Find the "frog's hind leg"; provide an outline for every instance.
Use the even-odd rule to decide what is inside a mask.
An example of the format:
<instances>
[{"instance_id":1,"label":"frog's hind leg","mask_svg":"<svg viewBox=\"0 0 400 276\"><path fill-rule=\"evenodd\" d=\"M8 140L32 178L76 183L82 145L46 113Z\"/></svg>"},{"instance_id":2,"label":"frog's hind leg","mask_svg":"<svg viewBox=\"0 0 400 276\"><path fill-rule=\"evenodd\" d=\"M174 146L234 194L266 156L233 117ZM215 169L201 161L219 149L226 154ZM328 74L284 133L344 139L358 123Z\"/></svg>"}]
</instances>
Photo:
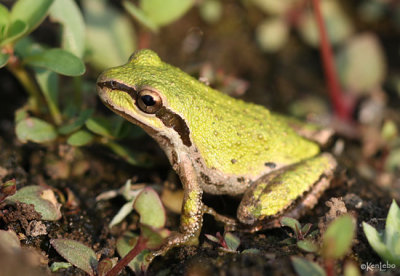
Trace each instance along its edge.
<instances>
[{"instance_id":1,"label":"frog's hind leg","mask_svg":"<svg viewBox=\"0 0 400 276\"><path fill-rule=\"evenodd\" d=\"M261 228L266 228L279 227L278 217L283 214L291 217L298 218L308 209L314 207L323 191L327 188L332 177L337 164L334 158L329 153L325 153L296 164L277 170L254 182L246 192L239 206L237 213L238 219L244 224L255 226L254 230L258 230Z\"/></svg>"}]
</instances>

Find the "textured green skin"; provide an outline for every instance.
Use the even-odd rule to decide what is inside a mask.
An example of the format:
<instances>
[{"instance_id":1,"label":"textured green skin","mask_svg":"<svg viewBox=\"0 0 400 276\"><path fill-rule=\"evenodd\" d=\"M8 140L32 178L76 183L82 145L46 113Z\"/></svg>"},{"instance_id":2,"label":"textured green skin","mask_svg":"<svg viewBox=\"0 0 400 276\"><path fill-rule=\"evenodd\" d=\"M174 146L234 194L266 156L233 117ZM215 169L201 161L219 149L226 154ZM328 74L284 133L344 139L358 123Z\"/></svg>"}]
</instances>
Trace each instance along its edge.
<instances>
[{"instance_id":1,"label":"textured green skin","mask_svg":"<svg viewBox=\"0 0 400 276\"><path fill-rule=\"evenodd\" d=\"M294 130L287 125L284 117L280 115L275 115L264 107L232 98L217 91L198 81L177 68L162 62L156 54L149 50L142 50L134 55L126 65L109 69L106 73L108 78L133 86L138 90L146 86L154 88L162 94L167 101L164 105L184 119L189 128L191 139L199 151L208 168L214 168L225 174L246 176L252 179L259 177L265 169L265 162L272 162L282 166L297 163L318 154L319 149L318 145L296 134ZM112 97L114 104L138 113L127 93L114 93ZM147 116L143 116L142 122L156 129L161 129L165 128L157 118Z\"/></svg>"}]
</instances>

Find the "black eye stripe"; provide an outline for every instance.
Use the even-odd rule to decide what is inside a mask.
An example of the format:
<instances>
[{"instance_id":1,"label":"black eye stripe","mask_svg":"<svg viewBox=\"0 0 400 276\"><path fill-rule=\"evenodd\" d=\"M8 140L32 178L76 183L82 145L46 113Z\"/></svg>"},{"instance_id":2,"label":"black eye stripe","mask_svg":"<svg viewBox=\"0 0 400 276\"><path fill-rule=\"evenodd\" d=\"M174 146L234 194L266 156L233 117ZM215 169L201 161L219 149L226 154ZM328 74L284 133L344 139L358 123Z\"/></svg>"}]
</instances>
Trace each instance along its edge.
<instances>
[{"instance_id":1,"label":"black eye stripe","mask_svg":"<svg viewBox=\"0 0 400 276\"><path fill-rule=\"evenodd\" d=\"M97 83L97 85L101 88L106 87L112 90L118 90L126 92L133 98L136 100L137 98L137 92L134 88L118 82L116 81L108 81L104 82Z\"/></svg>"}]
</instances>

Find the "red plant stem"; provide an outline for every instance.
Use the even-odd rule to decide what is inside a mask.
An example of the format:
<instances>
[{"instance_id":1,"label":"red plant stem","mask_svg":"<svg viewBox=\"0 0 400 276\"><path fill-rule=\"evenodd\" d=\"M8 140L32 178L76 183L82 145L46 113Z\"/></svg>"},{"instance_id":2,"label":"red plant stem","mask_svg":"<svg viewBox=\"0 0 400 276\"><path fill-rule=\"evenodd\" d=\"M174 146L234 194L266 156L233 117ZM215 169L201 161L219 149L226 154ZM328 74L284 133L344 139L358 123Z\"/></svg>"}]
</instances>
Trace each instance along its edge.
<instances>
[{"instance_id":1,"label":"red plant stem","mask_svg":"<svg viewBox=\"0 0 400 276\"><path fill-rule=\"evenodd\" d=\"M338 117L347 121L351 120L351 110L344 100L344 96L340 87L337 76L337 73L335 69L334 61L331 46L329 42L327 34L320 7L320 0L312 0L314 13L317 23L320 39L320 49L324 71L329 91L329 94L333 105L334 111Z\"/></svg>"},{"instance_id":2,"label":"red plant stem","mask_svg":"<svg viewBox=\"0 0 400 276\"><path fill-rule=\"evenodd\" d=\"M335 275L334 268L334 260L330 259L326 259L324 262L325 270L327 276L333 276Z\"/></svg>"},{"instance_id":3,"label":"red plant stem","mask_svg":"<svg viewBox=\"0 0 400 276\"><path fill-rule=\"evenodd\" d=\"M146 248L147 243L147 239L142 237L143 236L139 236L139 238L134 248L117 263L111 270L107 272L106 276L114 276L118 275L123 268L128 265L130 261L134 259L138 254Z\"/></svg>"}]
</instances>

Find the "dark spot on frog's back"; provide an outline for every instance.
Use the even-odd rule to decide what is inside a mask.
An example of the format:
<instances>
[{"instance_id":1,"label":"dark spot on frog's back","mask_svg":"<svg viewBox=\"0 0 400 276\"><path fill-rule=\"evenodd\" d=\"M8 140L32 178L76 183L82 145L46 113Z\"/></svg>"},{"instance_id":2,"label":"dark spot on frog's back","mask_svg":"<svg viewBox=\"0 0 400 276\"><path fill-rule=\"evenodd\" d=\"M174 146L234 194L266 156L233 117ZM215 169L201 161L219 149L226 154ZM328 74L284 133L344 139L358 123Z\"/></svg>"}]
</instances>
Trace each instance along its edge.
<instances>
[{"instance_id":1,"label":"dark spot on frog's back","mask_svg":"<svg viewBox=\"0 0 400 276\"><path fill-rule=\"evenodd\" d=\"M164 107L163 107L156 113L156 117L158 117L166 127L172 128L179 134L183 144L189 147L192 145L189 134L190 134L190 131L184 120L178 115L176 114Z\"/></svg>"},{"instance_id":2,"label":"dark spot on frog's back","mask_svg":"<svg viewBox=\"0 0 400 276\"><path fill-rule=\"evenodd\" d=\"M272 169L276 168L276 164L272 162L268 162L264 163L265 166L271 168Z\"/></svg>"}]
</instances>

